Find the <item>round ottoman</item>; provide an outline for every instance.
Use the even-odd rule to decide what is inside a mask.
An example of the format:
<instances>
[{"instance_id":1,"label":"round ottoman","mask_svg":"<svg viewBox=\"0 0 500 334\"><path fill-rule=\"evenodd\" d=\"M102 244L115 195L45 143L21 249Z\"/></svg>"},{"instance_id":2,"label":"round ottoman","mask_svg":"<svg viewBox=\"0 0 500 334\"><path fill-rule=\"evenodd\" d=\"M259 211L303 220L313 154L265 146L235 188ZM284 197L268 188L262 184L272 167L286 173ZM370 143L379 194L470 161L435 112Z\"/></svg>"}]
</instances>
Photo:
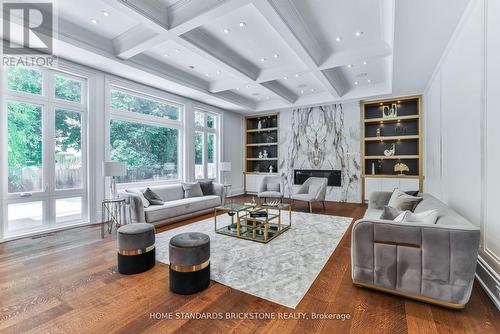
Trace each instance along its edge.
<instances>
[{"instance_id":1,"label":"round ottoman","mask_svg":"<svg viewBox=\"0 0 500 334\"><path fill-rule=\"evenodd\" d=\"M136 223L121 226L117 232L118 254L118 271L122 274L135 274L144 272L154 267L155 263L155 230L153 225L145 223Z\"/></svg>"},{"instance_id":2,"label":"round ottoman","mask_svg":"<svg viewBox=\"0 0 500 334\"><path fill-rule=\"evenodd\" d=\"M185 295L199 292L207 288L210 282L210 239L208 235L202 233L192 232L177 235L171 238L169 244L169 253L170 271L169 280L170 290L176 293Z\"/></svg>"}]
</instances>

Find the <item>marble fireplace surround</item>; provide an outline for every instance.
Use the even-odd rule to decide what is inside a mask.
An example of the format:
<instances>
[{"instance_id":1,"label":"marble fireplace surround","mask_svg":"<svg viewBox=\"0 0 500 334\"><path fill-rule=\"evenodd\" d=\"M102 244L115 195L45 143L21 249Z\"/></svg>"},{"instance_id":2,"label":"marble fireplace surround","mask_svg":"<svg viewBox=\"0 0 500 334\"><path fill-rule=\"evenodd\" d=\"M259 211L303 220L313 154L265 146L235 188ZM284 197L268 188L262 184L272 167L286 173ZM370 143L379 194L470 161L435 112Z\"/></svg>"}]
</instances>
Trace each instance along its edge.
<instances>
[{"instance_id":1,"label":"marble fireplace surround","mask_svg":"<svg viewBox=\"0 0 500 334\"><path fill-rule=\"evenodd\" d=\"M218 234L214 230L214 219L212 218L157 234L156 239L156 257L158 261L167 264L169 263L168 247L170 238L180 233L189 232L200 232L209 235L211 242L211 279L215 281L230 287L293 309L298 305L336 248L352 221L352 218L294 212L292 212L292 227L287 231L273 240L266 244L256 242ZM229 225L230 219L226 213L217 217L218 227ZM288 214L283 213L282 218L284 223L288 225Z\"/></svg>"},{"instance_id":2,"label":"marble fireplace surround","mask_svg":"<svg viewBox=\"0 0 500 334\"><path fill-rule=\"evenodd\" d=\"M280 175L283 177L285 185L285 196L295 192L299 186L294 184L294 170L299 169L334 170L342 170L341 187L328 187L326 199L330 201L361 203L360 113L359 102L349 103L314 106L280 111L279 132L279 145L280 149L279 164Z\"/></svg>"}]
</instances>

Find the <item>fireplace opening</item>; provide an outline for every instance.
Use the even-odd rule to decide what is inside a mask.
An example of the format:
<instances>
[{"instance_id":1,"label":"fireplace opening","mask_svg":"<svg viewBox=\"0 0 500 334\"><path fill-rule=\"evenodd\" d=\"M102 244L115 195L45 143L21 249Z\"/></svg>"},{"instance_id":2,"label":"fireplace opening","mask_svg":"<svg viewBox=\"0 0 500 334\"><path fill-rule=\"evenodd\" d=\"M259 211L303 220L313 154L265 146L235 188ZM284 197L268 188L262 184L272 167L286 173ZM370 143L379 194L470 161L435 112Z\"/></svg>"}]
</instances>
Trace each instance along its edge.
<instances>
[{"instance_id":1,"label":"fireplace opening","mask_svg":"<svg viewBox=\"0 0 500 334\"><path fill-rule=\"evenodd\" d=\"M303 184L308 178L313 177L319 177L328 179L328 186L337 187L341 187L341 170L314 170L298 169L294 171L294 184L299 185Z\"/></svg>"}]
</instances>

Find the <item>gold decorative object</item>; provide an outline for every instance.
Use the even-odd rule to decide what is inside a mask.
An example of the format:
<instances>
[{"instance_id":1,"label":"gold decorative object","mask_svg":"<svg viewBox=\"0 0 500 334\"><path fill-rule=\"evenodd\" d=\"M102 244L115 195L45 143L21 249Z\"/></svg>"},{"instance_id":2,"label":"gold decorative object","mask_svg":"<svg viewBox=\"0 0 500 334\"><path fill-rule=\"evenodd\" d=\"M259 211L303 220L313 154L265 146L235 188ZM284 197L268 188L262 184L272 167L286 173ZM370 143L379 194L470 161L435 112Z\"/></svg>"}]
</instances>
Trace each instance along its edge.
<instances>
[{"instance_id":1,"label":"gold decorative object","mask_svg":"<svg viewBox=\"0 0 500 334\"><path fill-rule=\"evenodd\" d=\"M398 175L404 175L403 172L408 172L410 171L408 166L406 164L399 162L394 167L394 171L401 173Z\"/></svg>"},{"instance_id":2,"label":"gold decorative object","mask_svg":"<svg viewBox=\"0 0 500 334\"><path fill-rule=\"evenodd\" d=\"M377 138L380 138L381 136L381 129L379 128L377 128L376 134Z\"/></svg>"}]
</instances>

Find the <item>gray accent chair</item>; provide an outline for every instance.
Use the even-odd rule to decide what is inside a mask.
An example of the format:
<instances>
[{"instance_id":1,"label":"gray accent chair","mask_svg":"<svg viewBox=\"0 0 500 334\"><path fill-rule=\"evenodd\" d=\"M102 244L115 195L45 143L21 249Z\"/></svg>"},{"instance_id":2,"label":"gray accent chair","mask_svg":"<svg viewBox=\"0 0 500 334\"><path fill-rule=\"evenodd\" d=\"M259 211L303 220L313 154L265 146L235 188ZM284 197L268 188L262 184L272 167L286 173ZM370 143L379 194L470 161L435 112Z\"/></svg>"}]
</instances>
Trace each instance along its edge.
<instances>
[{"instance_id":1,"label":"gray accent chair","mask_svg":"<svg viewBox=\"0 0 500 334\"><path fill-rule=\"evenodd\" d=\"M354 285L370 288L451 308L458 309L464 308L470 297L474 280L480 239L480 228L473 224L436 198L428 194L420 194L424 198L415 209L416 213L434 209L438 210L438 219L436 224L402 223L379 219L385 205L387 205L391 196L391 192L373 192L369 200L369 206L364 218L355 222L352 229L351 257L352 263L352 277Z\"/></svg>"},{"instance_id":2,"label":"gray accent chair","mask_svg":"<svg viewBox=\"0 0 500 334\"><path fill-rule=\"evenodd\" d=\"M312 202L322 202L323 210L325 210L325 200L328 182L327 178L310 177L303 183L296 193L291 196L291 204L293 208L294 201L304 201L309 203L309 210L312 214Z\"/></svg>"},{"instance_id":3,"label":"gray accent chair","mask_svg":"<svg viewBox=\"0 0 500 334\"><path fill-rule=\"evenodd\" d=\"M282 200L284 195L284 184L282 176L272 176L268 175L263 177L259 186L258 196L259 200L263 199L265 200L269 198ZM274 186L276 186L279 185L278 191L274 190Z\"/></svg>"},{"instance_id":4,"label":"gray accent chair","mask_svg":"<svg viewBox=\"0 0 500 334\"><path fill-rule=\"evenodd\" d=\"M137 194L130 191L139 191L143 192L147 188L129 188L119 192L120 197L125 198L131 209L131 219L133 223L150 223L157 226L169 224L186 219L211 212L215 207L220 206L223 201L224 195L224 186L217 183L213 183L213 189L214 195L186 198L184 196L184 190L182 184L178 184L155 186L148 187L154 192L159 195L165 203L162 205L152 205L146 208L144 206L141 197Z\"/></svg>"}]
</instances>

